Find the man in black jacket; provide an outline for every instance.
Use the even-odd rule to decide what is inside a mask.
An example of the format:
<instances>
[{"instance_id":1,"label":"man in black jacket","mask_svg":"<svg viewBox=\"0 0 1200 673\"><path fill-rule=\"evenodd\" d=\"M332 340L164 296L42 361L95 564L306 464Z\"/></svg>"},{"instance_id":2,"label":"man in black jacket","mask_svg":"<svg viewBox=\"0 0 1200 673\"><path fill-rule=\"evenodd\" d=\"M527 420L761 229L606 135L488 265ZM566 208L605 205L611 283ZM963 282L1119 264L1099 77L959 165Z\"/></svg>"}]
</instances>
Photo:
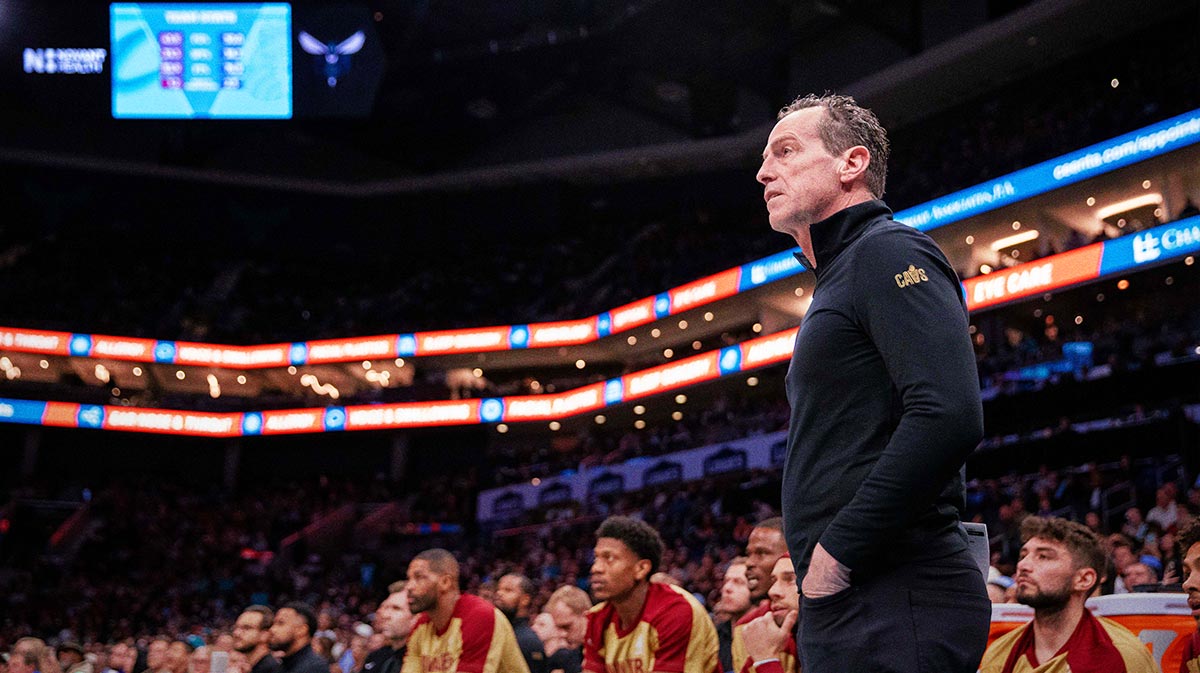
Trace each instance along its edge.
<instances>
[{"instance_id":1,"label":"man in black jacket","mask_svg":"<svg viewBox=\"0 0 1200 673\"><path fill-rule=\"evenodd\" d=\"M279 609L276 613L270 630L269 645L272 650L283 652L279 673L329 673L329 667L323 658L314 652L311 646L313 635L317 629L317 618L312 608L303 603L292 602Z\"/></svg>"},{"instance_id":2,"label":"man in black jacket","mask_svg":"<svg viewBox=\"0 0 1200 673\"><path fill-rule=\"evenodd\" d=\"M497 585L496 593L493 603L509 620L512 625L520 649L532 673L541 673L545 672L546 658L543 643L530 626L530 611L536 588L531 580L520 574L510 573L501 577Z\"/></svg>"},{"instance_id":3,"label":"man in black jacket","mask_svg":"<svg viewBox=\"0 0 1200 673\"><path fill-rule=\"evenodd\" d=\"M275 617L269 607L255 605L246 608L235 622L232 634L235 650L245 656L250 667L249 673L277 673L281 663L272 654L269 647L270 631Z\"/></svg>"},{"instance_id":4,"label":"man in black jacket","mask_svg":"<svg viewBox=\"0 0 1200 673\"><path fill-rule=\"evenodd\" d=\"M804 673L835 671L975 671L986 644L990 612L983 579L968 553L966 535L958 522L963 504L962 465L982 437L982 407L960 282L942 252L928 236L892 219L892 212L882 201L889 141L875 116L846 96L803 96L782 110L769 138L757 179L762 182L771 228L792 236L801 248L801 261L817 275L813 298L800 329L786 383L792 409L782 494L785 534L801 585L802 602L797 641Z\"/></svg>"},{"instance_id":5,"label":"man in black jacket","mask_svg":"<svg viewBox=\"0 0 1200 673\"><path fill-rule=\"evenodd\" d=\"M386 641L384 645L370 653L365 660L362 668L356 673L397 673L401 670L406 652L408 639L415 625L416 618L411 611L405 581L398 581L389 585L389 595L379 606L376 612L374 625L377 631L383 635Z\"/></svg>"}]
</instances>

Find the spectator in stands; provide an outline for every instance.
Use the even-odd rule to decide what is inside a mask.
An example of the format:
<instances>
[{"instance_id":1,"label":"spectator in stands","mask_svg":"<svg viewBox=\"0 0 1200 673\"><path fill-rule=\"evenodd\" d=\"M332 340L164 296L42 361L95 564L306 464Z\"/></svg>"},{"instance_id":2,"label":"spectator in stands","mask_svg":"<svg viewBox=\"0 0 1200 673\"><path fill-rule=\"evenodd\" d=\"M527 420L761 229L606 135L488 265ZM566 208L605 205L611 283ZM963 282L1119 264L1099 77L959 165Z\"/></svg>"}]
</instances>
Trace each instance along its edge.
<instances>
[{"instance_id":1,"label":"spectator in stands","mask_svg":"<svg viewBox=\"0 0 1200 673\"><path fill-rule=\"evenodd\" d=\"M1008 602L1008 591L1014 584L1013 578L1000 574L995 575L987 580L987 588L989 599L993 604L1002 604Z\"/></svg>"},{"instance_id":2,"label":"spectator in stands","mask_svg":"<svg viewBox=\"0 0 1200 673\"><path fill-rule=\"evenodd\" d=\"M7 665L7 669L8 673L37 673L39 662L38 654L29 649L19 649L14 647L12 652L9 653Z\"/></svg>"},{"instance_id":3,"label":"spectator in stands","mask_svg":"<svg viewBox=\"0 0 1200 673\"><path fill-rule=\"evenodd\" d=\"M375 628L384 636L386 642L380 647L369 654L361 669L361 673L400 673L407 648L408 639L415 625L415 617L410 609L406 582L398 581L389 585L389 595L379 606L376 612Z\"/></svg>"},{"instance_id":4,"label":"spectator in stands","mask_svg":"<svg viewBox=\"0 0 1200 673\"><path fill-rule=\"evenodd\" d=\"M1146 522L1159 524L1164 531L1173 529L1177 525L1180 513L1178 506L1173 497L1173 489L1170 484L1165 484L1156 491L1156 506L1149 511L1146 516Z\"/></svg>"},{"instance_id":5,"label":"spectator in stands","mask_svg":"<svg viewBox=\"0 0 1200 673\"><path fill-rule=\"evenodd\" d=\"M1034 607L1034 620L995 640L987 650L980 667L981 673L1012 673L1016 671L1121 671L1127 673L1152 673L1159 670L1148 650L1130 631L1110 620L1094 617L1083 604L1097 588L1105 567L1101 539L1086 527L1063 519L1031 517L1022 524L1023 544L1016 577L1018 602Z\"/></svg>"},{"instance_id":6,"label":"spectator in stands","mask_svg":"<svg viewBox=\"0 0 1200 673\"><path fill-rule=\"evenodd\" d=\"M167 652L171 643L170 639L163 637L157 637L151 641L147 648L146 661L146 671L149 673L162 673L167 670L166 661Z\"/></svg>"},{"instance_id":7,"label":"spectator in stands","mask_svg":"<svg viewBox=\"0 0 1200 673\"><path fill-rule=\"evenodd\" d=\"M1179 546L1183 556L1183 588L1187 595L1187 603L1200 627L1200 518L1194 518L1180 527ZM1180 673L1195 673L1200 670L1200 628L1192 636L1185 647Z\"/></svg>"},{"instance_id":8,"label":"spectator in stands","mask_svg":"<svg viewBox=\"0 0 1200 673\"><path fill-rule=\"evenodd\" d=\"M276 611L270 631L268 644L272 651L282 652L279 673L329 673L329 665L314 649L312 645L318 624L317 616L308 604L293 601Z\"/></svg>"},{"instance_id":9,"label":"spectator in stands","mask_svg":"<svg viewBox=\"0 0 1200 673\"><path fill-rule=\"evenodd\" d=\"M773 583L772 574L776 564L787 552L786 540L783 531L783 520L779 517L772 517L761 521L751 530L746 547L746 574L752 609L735 622L731 635L731 668L725 670L741 671L748 656L742 642L741 629L751 621L770 612L769 591Z\"/></svg>"},{"instance_id":10,"label":"spectator in stands","mask_svg":"<svg viewBox=\"0 0 1200 673\"><path fill-rule=\"evenodd\" d=\"M715 629L705 610L691 594L681 588L659 582L651 582L650 577L659 570L664 546L658 532L643 521L615 515L605 520L597 530L591 577L593 596L602 603L588 613L587 636L585 640L583 670L592 673L644 670L714 671L718 666L718 644Z\"/></svg>"},{"instance_id":11,"label":"spectator in stands","mask_svg":"<svg viewBox=\"0 0 1200 673\"><path fill-rule=\"evenodd\" d=\"M546 657L544 645L530 626L529 615L536 590L532 581L523 575L512 573L500 577L493 602L508 619L511 624L521 651L532 673L544 673Z\"/></svg>"},{"instance_id":12,"label":"spectator in stands","mask_svg":"<svg viewBox=\"0 0 1200 673\"><path fill-rule=\"evenodd\" d=\"M190 655L188 673L211 673L212 651L208 646L202 646L195 649Z\"/></svg>"},{"instance_id":13,"label":"spectator in stands","mask_svg":"<svg viewBox=\"0 0 1200 673\"><path fill-rule=\"evenodd\" d=\"M247 608L237 617L233 629L233 649L246 657L246 663L249 668L249 673L276 673L282 664L273 656L269 645L271 628L273 624L274 615L270 608L259 605L254 605Z\"/></svg>"},{"instance_id":14,"label":"spectator in stands","mask_svg":"<svg viewBox=\"0 0 1200 673\"><path fill-rule=\"evenodd\" d=\"M1110 550L1110 560L1113 567L1112 575L1115 579L1112 588L1112 593L1127 593L1129 590L1123 579L1125 569L1138 561L1137 547L1133 540L1121 534L1112 534L1108 539Z\"/></svg>"},{"instance_id":15,"label":"spectator in stands","mask_svg":"<svg viewBox=\"0 0 1200 673\"><path fill-rule=\"evenodd\" d=\"M1129 591L1135 591L1140 587L1144 587L1158 584L1158 579L1154 570L1144 562L1137 562L1129 565L1125 568L1121 576L1125 587Z\"/></svg>"},{"instance_id":16,"label":"spectator in stands","mask_svg":"<svg viewBox=\"0 0 1200 673\"><path fill-rule=\"evenodd\" d=\"M93 669L92 664L86 659L83 647L78 643L71 641L67 641L60 645L57 650L58 661L64 673L92 673Z\"/></svg>"},{"instance_id":17,"label":"spectator in stands","mask_svg":"<svg viewBox=\"0 0 1200 673\"><path fill-rule=\"evenodd\" d=\"M175 640L170 643L167 649L165 657L164 666L169 673L187 673L189 665L189 659L193 649L192 645L183 640Z\"/></svg>"},{"instance_id":18,"label":"spectator in stands","mask_svg":"<svg viewBox=\"0 0 1200 673\"><path fill-rule=\"evenodd\" d=\"M738 557L730 561L723 579L720 598L714 608L714 618L718 635L720 663L723 671L734 670L732 662L732 649L733 627L751 608L750 593L746 573L746 557Z\"/></svg>"},{"instance_id":19,"label":"spectator in stands","mask_svg":"<svg viewBox=\"0 0 1200 673\"><path fill-rule=\"evenodd\" d=\"M1148 525L1144 520L1141 510L1137 506L1127 509L1125 515L1125 523L1121 530L1127 536L1140 542L1144 541L1149 531Z\"/></svg>"},{"instance_id":20,"label":"spectator in stands","mask_svg":"<svg viewBox=\"0 0 1200 673\"><path fill-rule=\"evenodd\" d=\"M136 662L137 650L121 640L112 644L109 649L108 666L106 673L133 673Z\"/></svg>"},{"instance_id":21,"label":"spectator in stands","mask_svg":"<svg viewBox=\"0 0 1200 673\"><path fill-rule=\"evenodd\" d=\"M460 566L452 554L444 549L436 548L419 553L408 565L407 586L411 611L419 615L410 639L401 673L432 673L436 671L472 670L482 673L530 673L510 624L499 610L483 599L460 591Z\"/></svg>"},{"instance_id":22,"label":"spectator in stands","mask_svg":"<svg viewBox=\"0 0 1200 673\"><path fill-rule=\"evenodd\" d=\"M773 583L769 591L770 612L755 619L746 625L743 635L748 656L739 673L797 673L800 669L794 633L794 629L799 613L799 590L794 566L789 555L785 555L777 562L772 574Z\"/></svg>"},{"instance_id":23,"label":"spectator in stands","mask_svg":"<svg viewBox=\"0 0 1200 673\"><path fill-rule=\"evenodd\" d=\"M565 585L555 590L547 601L545 609L562 635L565 645L560 650L548 654L547 669L552 673L560 670L564 673L581 673L583 660L583 645L587 630L587 614L592 605L587 593L575 586Z\"/></svg>"}]
</instances>

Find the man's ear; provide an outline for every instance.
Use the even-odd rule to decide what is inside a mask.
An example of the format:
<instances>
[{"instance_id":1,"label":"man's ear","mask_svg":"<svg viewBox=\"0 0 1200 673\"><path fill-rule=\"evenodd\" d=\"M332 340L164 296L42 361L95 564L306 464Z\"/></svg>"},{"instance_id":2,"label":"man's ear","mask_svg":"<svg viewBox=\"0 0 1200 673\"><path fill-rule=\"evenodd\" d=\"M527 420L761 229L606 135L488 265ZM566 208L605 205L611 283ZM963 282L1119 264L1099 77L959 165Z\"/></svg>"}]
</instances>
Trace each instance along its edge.
<instances>
[{"instance_id":1,"label":"man's ear","mask_svg":"<svg viewBox=\"0 0 1200 673\"><path fill-rule=\"evenodd\" d=\"M635 578L637 581L641 581L649 577L652 565L650 560L646 559L640 559L634 564Z\"/></svg>"},{"instance_id":2,"label":"man's ear","mask_svg":"<svg viewBox=\"0 0 1200 673\"><path fill-rule=\"evenodd\" d=\"M870 152L866 147L860 145L849 148L842 155L842 160L839 170L839 178L844 185L864 178L871 159Z\"/></svg>"},{"instance_id":3,"label":"man's ear","mask_svg":"<svg viewBox=\"0 0 1200 673\"><path fill-rule=\"evenodd\" d=\"M1095 569L1088 567L1083 567L1076 571L1073 582L1073 590L1078 591L1085 592L1085 596L1090 595L1095 590L1099 583L1099 579Z\"/></svg>"}]
</instances>

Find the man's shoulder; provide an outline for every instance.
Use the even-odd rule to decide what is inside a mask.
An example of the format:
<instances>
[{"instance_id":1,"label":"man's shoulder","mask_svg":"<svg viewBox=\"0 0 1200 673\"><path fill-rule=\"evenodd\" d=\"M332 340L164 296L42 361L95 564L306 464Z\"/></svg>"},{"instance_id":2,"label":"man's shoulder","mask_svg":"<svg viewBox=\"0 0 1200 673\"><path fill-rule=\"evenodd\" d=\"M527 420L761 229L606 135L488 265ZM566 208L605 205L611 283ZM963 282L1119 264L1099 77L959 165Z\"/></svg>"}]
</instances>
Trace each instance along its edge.
<instances>
[{"instance_id":1,"label":"man's shoulder","mask_svg":"<svg viewBox=\"0 0 1200 673\"><path fill-rule=\"evenodd\" d=\"M454 616L466 619L471 618L492 618L497 610L493 604L477 596L470 594L461 594L458 599L453 612Z\"/></svg>"},{"instance_id":2,"label":"man's shoulder","mask_svg":"<svg viewBox=\"0 0 1200 673\"><path fill-rule=\"evenodd\" d=\"M662 583L651 583L651 589L648 593L643 612L642 620L656 627L660 627L672 624L693 623L699 614L707 615L697 599L684 589L673 585ZM712 621L705 619L710 627Z\"/></svg>"},{"instance_id":3,"label":"man's shoulder","mask_svg":"<svg viewBox=\"0 0 1200 673\"><path fill-rule=\"evenodd\" d=\"M770 607L769 602L764 601L755 608L747 613L736 622L736 626L743 626L757 618L769 613L770 611Z\"/></svg>"},{"instance_id":4,"label":"man's shoulder","mask_svg":"<svg viewBox=\"0 0 1200 673\"><path fill-rule=\"evenodd\" d=\"M1017 627L998 637L988 645L981 663L980 670L984 673L992 671L999 671L1008 658L1012 650L1032 626L1032 621Z\"/></svg>"},{"instance_id":5,"label":"man's shoulder","mask_svg":"<svg viewBox=\"0 0 1200 673\"><path fill-rule=\"evenodd\" d=\"M1145 654L1149 656L1144 643L1131 630L1119 623L1107 617L1095 617L1096 621L1100 624L1116 649L1124 654Z\"/></svg>"}]
</instances>

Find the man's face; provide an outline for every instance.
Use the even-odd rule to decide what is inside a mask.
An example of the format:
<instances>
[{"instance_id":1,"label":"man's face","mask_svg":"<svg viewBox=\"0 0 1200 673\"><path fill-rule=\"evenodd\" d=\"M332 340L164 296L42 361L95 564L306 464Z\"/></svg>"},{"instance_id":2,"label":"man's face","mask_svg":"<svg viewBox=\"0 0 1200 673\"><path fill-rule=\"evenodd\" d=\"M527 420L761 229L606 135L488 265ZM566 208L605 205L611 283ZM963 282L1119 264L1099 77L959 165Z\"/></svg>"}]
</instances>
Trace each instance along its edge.
<instances>
[{"instance_id":1,"label":"man's face","mask_svg":"<svg viewBox=\"0 0 1200 673\"><path fill-rule=\"evenodd\" d=\"M386 639L393 640L398 640L406 637L411 634L415 623L415 617L410 609L408 588L403 591L390 594L380 605L376 612L377 622L376 626Z\"/></svg>"},{"instance_id":2,"label":"man's face","mask_svg":"<svg viewBox=\"0 0 1200 673\"><path fill-rule=\"evenodd\" d=\"M824 107L815 107L796 111L779 120L770 134L756 179L764 185L764 196L772 229L790 235L799 228L824 219L838 210L835 203L842 192L842 184L838 174L841 158L828 153L819 135L819 125L826 113Z\"/></svg>"},{"instance_id":3,"label":"man's face","mask_svg":"<svg viewBox=\"0 0 1200 673\"><path fill-rule=\"evenodd\" d=\"M751 608L750 593L747 577L747 568L745 564L734 564L729 566L724 576L720 598L715 606L716 610L736 615L746 613Z\"/></svg>"},{"instance_id":4,"label":"man's face","mask_svg":"<svg viewBox=\"0 0 1200 673\"><path fill-rule=\"evenodd\" d=\"M586 635L587 619L586 614L577 614L562 601L557 601L547 606L547 611L552 618L556 627L561 630L570 648L578 648L582 646Z\"/></svg>"},{"instance_id":5,"label":"man's face","mask_svg":"<svg viewBox=\"0 0 1200 673\"><path fill-rule=\"evenodd\" d=\"M591 583L593 596L599 601L618 599L625 597L635 587L637 583L646 579L650 573L651 561L640 558L623 542L614 538L599 538L594 549L595 558L591 570Z\"/></svg>"},{"instance_id":6,"label":"man's face","mask_svg":"<svg viewBox=\"0 0 1200 673\"><path fill-rule=\"evenodd\" d=\"M299 650L312 638L308 631L308 624L305 618L297 612L289 608L282 608L276 614L269 633L269 647L273 650L278 650L289 654Z\"/></svg>"},{"instance_id":7,"label":"man's face","mask_svg":"<svg viewBox=\"0 0 1200 673\"><path fill-rule=\"evenodd\" d=\"M249 653L253 651L261 644L265 644L268 639L270 628L269 623L266 629L262 628L264 619L264 615L254 612L243 612L236 620L232 631L233 649L242 653Z\"/></svg>"},{"instance_id":8,"label":"man's face","mask_svg":"<svg viewBox=\"0 0 1200 673\"><path fill-rule=\"evenodd\" d=\"M184 673L187 671L189 662L189 653L187 647L183 642L175 641L168 646L165 656L165 667L169 669L172 673Z\"/></svg>"},{"instance_id":9,"label":"man's face","mask_svg":"<svg viewBox=\"0 0 1200 673\"><path fill-rule=\"evenodd\" d=\"M1089 569L1077 569L1075 561L1066 547L1058 541L1035 537L1030 539L1021 549L1016 575L1016 596L1017 602L1039 609L1062 609L1070 599L1079 574Z\"/></svg>"},{"instance_id":10,"label":"man's face","mask_svg":"<svg viewBox=\"0 0 1200 673\"><path fill-rule=\"evenodd\" d=\"M517 577L506 575L499 580L493 602L510 620L519 615L522 609L527 606L530 599L522 590L520 581Z\"/></svg>"},{"instance_id":11,"label":"man's face","mask_svg":"<svg viewBox=\"0 0 1200 673\"><path fill-rule=\"evenodd\" d=\"M799 610L799 594L793 561L789 557L779 559L772 571L772 583L769 591L770 605L773 617L778 625L782 625L788 613Z\"/></svg>"},{"instance_id":12,"label":"man's face","mask_svg":"<svg viewBox=\"0 0 1200 673\"><path fill-rule=\"evenodd\" d=\"M1157 579L1151 569L1143 563L1133 563L1126 567L1122 575L1125 586L1130 589L1136 586L1157 583Z\"/></svg>"},{"instance_id":13,"label":"man's face","mask_svg":"<svg viewBox=\"0 0 1200 673\"><path fill-rule=\"evenodd\" d=\"M37 664L26 664L25 654L17 649L20 646L15 646L11 652L8 664L8 673L35 673L37 670Z\"/></svg>"},{"instance_id":14,"label":"man's face","mask_svg":"<svg viewBox=\"0 0 1200 673\"><path fill-rule=\"evenodd\" d=\"M1116 570L1120 573L1130 565L1136 562L1136 558L1131 549L1127 546L1122 545L1114 547L1112 553L1112 557Z\"/></svg>"},{"instance_id":15,"label":"man's face","mask_svg":"<svg viewBox=\"0 0 1200 673\"><path fill-rule=\"evenodd\" d=\"M63 669L66 669L73 665L77 664L83 660L83 655L73 650L64 650L58 653L58 660Z\"/></svg>"},{"instance_id":16,"label":"man's face","mask_svg":"<svg viewBox=\"0 0 1200 673\"><path fill-rule=\"evenodd\" d=\"M442 590L443 576L434 572L431 568L429 562L423 559L415 559L410 563L407 574L407 587L409 607L413 614L419 614L433 609L437 604L439 596Z\"/></svg>"},{"instance_id":17,"label":"man's face","mask_svg":"<svg viewBox=\"0 0 1200 673\"><path fill-rule=\"evenodd\" d=\"M1192 611L1192 615L1200 625L1200 543L1195 543L1187 550L1183 559L1183 588L1186 593L1189 607Z\"/></svg>"},{"instance_id":18,"label":"man's face","mask_svg":"<svg viewBox=\"0 0 1200 673\"><path fill-rule=\"evenodd\" d=\"M210 673L211 665L211 652L208 647L200 647L193 651L190 657L190 662L189 673Z\"/></svg>"},{"instance_id":19,"label":"man's face","mask_svg":"<svg viewBox=\"0 0 1200 673\"><path fill-rule=\"evenodd\" d=\"M131 673L134 663L133 650L125 643L118 642L110 648L109 659L110 666L116 670L126 673Z\"/></svg>"},{"instance_id":20,"label":"man's face","mask_svg":"<svg viewBox=\"0 0 1200 673\"><path fill-rule=\"evenodd\" d=\"M166 641L160 640L156 640L151 642L147 649L147 666L152 671L156 671L160 670L164 667L166 659L165 658L169 645Z\"/></svg>"},{"instance_id":21,"label":"man's face","mask_svg":"<svg viewBox=\"0 0 1200 673\"><path fill-rule=\"evenodd\" d=\"M771 573L778 560L787 550L782 531L758 526L751 531L746 550L747 561L746 574L751 601L758 602L767 597L771 584Z\"/></svg>"}]
</instances>

